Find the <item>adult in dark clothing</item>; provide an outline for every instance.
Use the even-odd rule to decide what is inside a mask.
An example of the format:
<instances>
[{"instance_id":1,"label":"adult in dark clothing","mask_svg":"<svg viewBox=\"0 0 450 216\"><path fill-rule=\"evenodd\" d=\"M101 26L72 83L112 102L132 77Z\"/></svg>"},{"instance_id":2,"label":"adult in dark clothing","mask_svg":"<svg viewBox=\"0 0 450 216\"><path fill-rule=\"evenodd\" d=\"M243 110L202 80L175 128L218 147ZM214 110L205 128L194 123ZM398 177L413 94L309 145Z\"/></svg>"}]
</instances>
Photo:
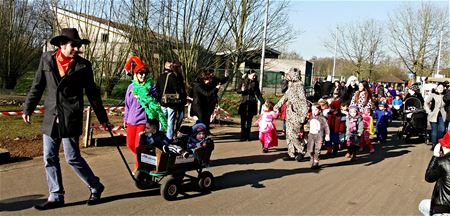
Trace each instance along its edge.
<instances>
[{"instance_id":1,"label":"adult in dark clothing","mask_svg":"<svg viewBox=\"0 0 450 216\"><path fill-rule=\"evenodd\" d=\"M322 84L321 80L317 80L315 83L313 89L314 87L314 100L317 101L322 98Z\"/></svg>"},{"instance_id":2,"label":"adult in dark clothing","mask_svg":"<svg viewBox=\"0 0 450 216\"><path fill-rule=\"evenodd\" d=\"M323 81L322 88L322 98L328 97L332 96L333 92L333 83L331 81L331 77L330 75L324 83Z\"/></svg>"},{"instance_id":3,"label":"adult in dark clothing","mask_svg":"<svg viewBox=\"0 0 450 216\"><path fill-rule=\"evenodd\" d=\"M250 136L253 116L257 114L257 98L262 104L265 102L261 94L257 80L256 73L254 70L250 70L250 71L246 73L241 81L240 86L237 90L237 94L241 94L241 100L238 112L241 118L241 141L250 140Z\"/></svg>"},{"instance_id":4,"label":"adult in dark clothing","mask_svg":"<svg viewBox=\"0 0 450 216\"><path fill-rule=\"evenodd\" d=\"M157 93L157 99L161 104L162 109L166 116L167 120L167 128L166 135L168 139L172 139L175 132L181 125L184 114L184 107L186 103L187 97L184 80L182 75L176 70L177 64L173 62L166 62L164 66L164 73L158 78L156 83ZM178 100L170 103L165 103L163 99L164 94L178 94Z\"/></svg>"},{"instance_id":5,"label":"adult in dark clothing","mask_svg":"<svg viewBox=\"0 0 450 216\"><path fill-rule=\"evenodd\" d=\"M447 131L446 135L441 139L434 149L433 155L430 161L427 169L425 175L425 180L430 183L436 182L433 191L431 199L426 199L421 201L419 205L419 209L424 216L431 215L440 215L446 213L450 213L450 131Z\"/></svg>"},{"instance_id":6,"label":"adult in dark clothing","mask_svg":"<svg viewBox=\"0 0 450 216\"><path fill-rule=\"evenodd\" d=\"M404 100L405 108L407 109L410 107L414 107L418 108L422 107L423 108L424 103L424 99L422 95L419 91L419 89L418 85L412 85L408 90L408 92ZM411 98L417 98L415 99L409 99Z\"/></svg>"},{"instance_id":7,"label":"adult in dark clothing","mask_svg":"<svg viewBox=\"0 0 450 216\"><path fill-rule=\"evenodd\" d=\"M443 100L445 104L445 109L447 114L446 116L445 125L448 129L450 126L450 89L447 89L446 93L443 98Z\"/></svg>"},{"instance_id":8,"label":"adult in dark clothing","mask_svg":"<svg viewBox=\"0 0 450 216\"><path fill-rule=\"evenodd\" d=\"M348 102L349 105L350 103L350 102L355 92L359 89L358 84L358 80L356 76L350 76L347 80L345 91L345 93L341 100L343 102Z\"/></svg>"},{"instance_id":9,"label":"adult in dark clothing","mask_svg":"<svg viewBox=\"0 0 450 216\"><path fill-rule=\"evenodd\" d=\"M108 126L108 118L101 99L99 90L94 81L91 63L78 55L81 45L88 44L88 40L80 38L77 30L73 28L63 28L59 36L52 38L50 43L58 47L57 51L46 52L42 55L38 69L24 105L22 117L25 123L30 123L30 118L46 88L47 94L45 101L45 112L42 126L43 138L43 156L49 192L49 196L46 202L35 206L39 210L45 210L64 206L64 190L59 159L59 148L62 141L66 161L92 192L86 204L90 205L98 203L104 188L99 179L93 172L80 153L79 144L79 137L82 133L83 113L84 106L83 99L84 91L98 119L104 127Z\"/></svg>"},{"instance_id":10,"label":"adult in dark clothing","mask_svg":"<svg viewBox=\"0 0 450 216\"><path fill-rule=\"evenodd\" d=\"M190 96L193 99L191 107L191 115L196 116L206 125L209 133L210 127L211 117L218 102L218 95L217 95L220 85L224 83L228 80L228 76L222 79L215 77L213 71L205 71L201 72L197 78L197 81L193 85Z\"/></svg>"}]
</instances>

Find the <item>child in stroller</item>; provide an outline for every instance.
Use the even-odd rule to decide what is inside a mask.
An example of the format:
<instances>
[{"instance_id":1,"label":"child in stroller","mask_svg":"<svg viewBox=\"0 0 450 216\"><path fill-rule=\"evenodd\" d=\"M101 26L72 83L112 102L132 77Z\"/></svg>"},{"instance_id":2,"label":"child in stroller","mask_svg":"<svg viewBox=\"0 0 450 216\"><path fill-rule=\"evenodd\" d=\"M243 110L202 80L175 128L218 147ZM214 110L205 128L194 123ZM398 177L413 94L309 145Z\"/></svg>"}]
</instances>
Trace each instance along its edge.
<instances>
[{"instance_id":1,"label":"child in stroller","mask_svg":"<svg viewBox=\"0 0 450 216\"><path fill-rule=\"evenodd\" d=\"M207 126L201 122L197 121L192 127L192 133L189 137L187 145L187 149L189 149L194 155L194 156L197 160L201 166L207 166L209 165L209 161L211 154L214 149L214 144L213 140L207 137Z\"/></svg>"},{"instance_id":2,"label":"child in stroller","mask_svg":"<svg viewBox=\"0 0 450 216\"><path fill-rule=\"evenodd\" d=\"M392 102L392 107L391 112L392 110L393 119L397 119L402 116L403 101L400 96L401 95L396 95L394 100Z\"/></svg>"},{"instance_id":3,"label":"child in stroller","mask_svg":"<svg viewBox=\"0 0 450 216\"><path fill-rule=\"evenodd\" d=\"M424 139L425 143L427 143L427 114L425 110L421 108L418 108L413 106L409 106L404 110L403 117L403 126L401 132L398 133L400 139L404 139L402 138L408 139L412 137L413 136L419 136L419 137Z\"/></svg>"}]
</instances>

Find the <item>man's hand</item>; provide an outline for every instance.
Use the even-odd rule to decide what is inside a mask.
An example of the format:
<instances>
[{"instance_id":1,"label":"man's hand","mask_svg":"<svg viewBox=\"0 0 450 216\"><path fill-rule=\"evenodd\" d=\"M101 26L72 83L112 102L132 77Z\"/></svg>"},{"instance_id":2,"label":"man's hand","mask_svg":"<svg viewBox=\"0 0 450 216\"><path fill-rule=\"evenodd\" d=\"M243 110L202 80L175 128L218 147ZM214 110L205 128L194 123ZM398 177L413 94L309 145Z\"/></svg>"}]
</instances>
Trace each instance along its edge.
<instances>
[{"instance_id":1,"label":"man's hand","mask_svg":"<svg viewBox=\"0 0 450 216\"><path fill-rule=\"evenodd\" d=\"M110 122L104 122L106 123L102 123L102 127L106 128L109 132L113 126Z\"/></svg>"},{"instance_id":2,"label":"man's hand","mask_svg":"<svg viewBox=\"0 0 450 216\"><path fill-rule=\"evenodd\" d=\"M24 122L28 124L31 124L30 117L30 115L23 114L22 117Z\"/></svg>"},{"instance_id":3,"label":"man's hand","mask_svg":"<svg viewBox=\"0 0 450 216\"><path fill-rule=\"evenodd\" d=\"M441 144L438 143L434 148L433 152L433 156L438 157L442 156L440 154Z\"/></svg>"}]
</instances>

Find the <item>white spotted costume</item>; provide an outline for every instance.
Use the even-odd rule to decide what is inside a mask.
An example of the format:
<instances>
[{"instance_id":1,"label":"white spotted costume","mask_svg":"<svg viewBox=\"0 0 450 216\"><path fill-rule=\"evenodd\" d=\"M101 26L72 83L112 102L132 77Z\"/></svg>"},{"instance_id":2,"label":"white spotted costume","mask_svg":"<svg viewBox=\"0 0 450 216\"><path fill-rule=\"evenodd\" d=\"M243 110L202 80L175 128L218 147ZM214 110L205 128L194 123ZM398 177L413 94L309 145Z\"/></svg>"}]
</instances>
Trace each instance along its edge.
<instances>
[{"instance_id":1,"label":"white spotted costume","mask_svg":"<svg viewBox=\"0 0 450 216\"><path fill-rule=\"evenodd\" d=\"M300 140L298 139L300 130L300 128L307 118L308 116L308 109L303 82L302 84L300 73L301 71L296 68L292 68L285 74L285 78L288 82L288 89L282 97L274 107L274 110L279 110L283 103L287 102L286 115L286 138L288 149L288 154L290 158L294 158L299 154L303 157L306 151L305 146L302 146Z\"/></svg>"}]
</instances>

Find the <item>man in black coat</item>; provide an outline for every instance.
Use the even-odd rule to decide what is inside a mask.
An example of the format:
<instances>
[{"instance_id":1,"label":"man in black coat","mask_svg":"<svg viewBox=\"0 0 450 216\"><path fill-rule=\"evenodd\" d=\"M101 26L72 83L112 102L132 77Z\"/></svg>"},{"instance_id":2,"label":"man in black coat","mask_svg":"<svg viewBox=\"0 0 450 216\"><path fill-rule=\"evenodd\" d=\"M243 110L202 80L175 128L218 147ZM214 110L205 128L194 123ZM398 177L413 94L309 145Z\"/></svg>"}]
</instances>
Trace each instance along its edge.
<instances>
[{"instance_id":1,"label":"man in black coat","mask_svg":"<svg viewBox=\"0 0 450 216\"><path fill-rule=\"evenodd\" d=\"M108 126L108 118L101 99L99 90L94 81L91 63L78 55L81 45L90 43L87 39L80 39L77 29L71 28L61 29L61 35L52 38L50 43L59 47L56 51L43 53L32 85L25 102L22 118L27 123L31 123L30 118L47 87L47 95L45 101L45 112L42 126L44 151L43 155L49 191L49 196L46 202L34 207L39 210L44 210L64 206L64 190L59 159L59 148L62 141L66 161L92 192L86 204L90 205L98 203L104 188L100 181L80 154L79 143L79 137L82 133L83 113L84 108L83 97L85 91L90 103L94 110L98 119L104 126Z\"/></svg>"}]
</instances>

